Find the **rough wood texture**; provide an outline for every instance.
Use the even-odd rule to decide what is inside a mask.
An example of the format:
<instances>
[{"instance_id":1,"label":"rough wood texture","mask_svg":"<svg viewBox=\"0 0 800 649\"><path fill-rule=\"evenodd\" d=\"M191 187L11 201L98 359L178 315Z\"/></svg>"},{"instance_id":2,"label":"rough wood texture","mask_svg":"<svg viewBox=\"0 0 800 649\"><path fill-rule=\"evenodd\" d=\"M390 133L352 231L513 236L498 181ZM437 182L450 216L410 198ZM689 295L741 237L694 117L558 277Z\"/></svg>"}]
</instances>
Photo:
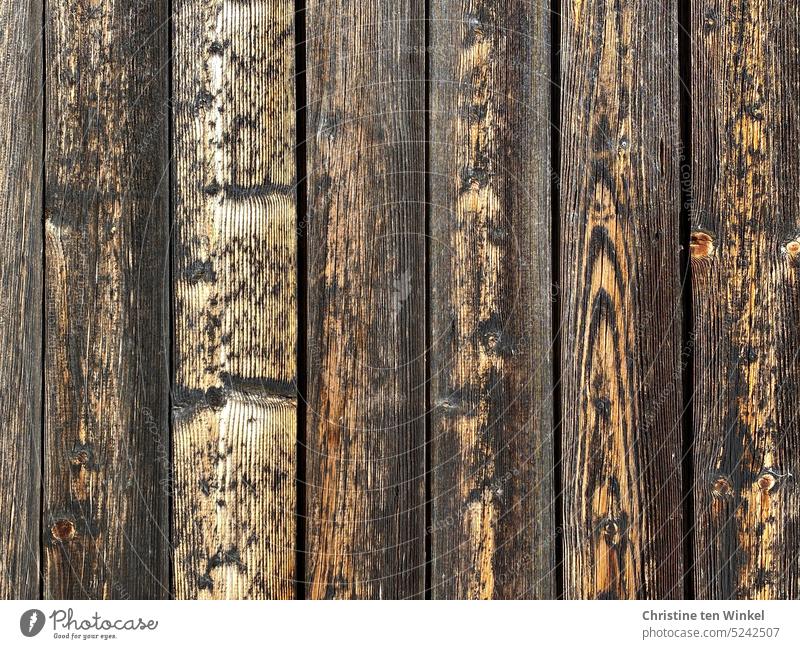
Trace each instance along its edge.
<instances>
[{"instance_id":1,"label":"rough wood texture","mask_svg":"<svg viewBox=\"0 0 800 649\"><path fill-rule=\"evenodd\" d=\"M308 240L309 258L308 479L307 562L308 596L316 598L407 598L424 596L425 318L424 96L424 4L416 0L369 0L363 3L312 0L308 5Z\"/></svg>"},{"instance_id":2,"label":"rough wood texture","mask_svg":"<svg viewBox=\"0 0 800 649\"><path fill-rule=\"evenodd\" d=\"M39 596L39 513L40 501L42 274L41 185L42 126L41 87L41 3L35 0L21 7L10 0L3 0L0 4L0 172L0 358L0 418L4 429L0 437L0 474L3 478L3 487L0 491L0 520L7 521L0 536L0 599L33 599Z\"/></svg>"},{"instance_id":3,"label":"rough wood texture","mask_svg":"<svg viewBox=\"0 0 800 649\"><path fill-rule=\"evenodd\" d=\"M431 373L432 514L432 597L437 598L551 598L555 595L551 314L551 245L549 101L550 84L548 7L543 3L436 0L431 5L430 155Z\"/></svg>"},{"instance_id":4,"label":"rough wood texture","mask_svg":"<svg viewBox=\"0 0 800 649\"><path fill-rule=\"evenodd\" d=\"M636 0L623 3L565 0L562 40L563 74L562 108L561 275L563 294L562 345L565 596L569 598L666 598L682 597L681 458L681 323L679 245L677 4Z\"/></svg>"},{"instance_id":5,"label":"rough wood texture","mask_svg":"<svg viewBox=\"0 0 800 649\"><path fill-rule=\"evenodd\" d=\"M698 598L794 599L800 596L800 567L796 558L800 535L800 495L797 478L800 468L800 433L796 410L800 382L798 316L800 309L800 235L797 212L800 195L800 128L796 111L800 101L800 4L777 0L715 0L698 7L693 16L694 166L694 202L692 245L693 294L697 345L694 412L695 430L695 579Z\"/></svg>"},{"instance_id":6,"label":"rough wood texture","mask_svg":"<svg viewBox=\"0 0 800 649\"><path fill-rule=\"evenodd\" d=\"M175 504L175 585L178 598L291 598L295 590L295 495L297 290L295 159L294 38L293 3L285 0L180 0L175 4L173 77L175 96L175 232L174 255L175 318L174 458L176 475Z\"/></svg>"},{"instance_id":7,"label":"rough wood texture","mask_svg":"<svg viewBox=\"0 0 800 649\"><path fill-rule=\"evenodd\" d=\"M166 57L166 1L110 0L49 0L46 15L46 219L45 460L43 525L45 598L162 598L168 596L167 554L169 543L165 479L169 472L168 385L167 356L168 345L167 266L168 251Z\"/></svg>"}]
</instances>

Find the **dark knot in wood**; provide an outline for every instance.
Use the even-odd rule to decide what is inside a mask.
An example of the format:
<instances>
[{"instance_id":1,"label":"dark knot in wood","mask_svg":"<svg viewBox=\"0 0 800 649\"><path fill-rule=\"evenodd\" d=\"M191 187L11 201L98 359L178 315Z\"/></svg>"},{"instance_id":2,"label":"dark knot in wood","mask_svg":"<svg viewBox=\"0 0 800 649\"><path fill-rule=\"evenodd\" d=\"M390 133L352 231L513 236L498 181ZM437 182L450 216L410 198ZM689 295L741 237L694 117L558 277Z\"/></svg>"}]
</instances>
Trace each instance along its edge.
<instances>
[{"instance_id":1,"label":"dark knot in wood","mask_svg":"<svg viewBox=\"0 0 800 649\"><path fill-rule=\"evenodd\" d=\"M75 536L75 526L72 521L65 519L59 519L51 526L51 533L54 539L58 541L64 542L72 540Z\"/></svg>"},{"instance_id":2,"label":"dark knot in wood","mask_svg":"<svg viewBox=\"0 0 800 649\"><path fill-rule=\"evenodd\" d=\"M711 234L703 231L695 231L691 233L690 242L690 251L692 260L699 260L706 259L714 253L715 247L714 239Z\"/></svg>"}]
</instances>

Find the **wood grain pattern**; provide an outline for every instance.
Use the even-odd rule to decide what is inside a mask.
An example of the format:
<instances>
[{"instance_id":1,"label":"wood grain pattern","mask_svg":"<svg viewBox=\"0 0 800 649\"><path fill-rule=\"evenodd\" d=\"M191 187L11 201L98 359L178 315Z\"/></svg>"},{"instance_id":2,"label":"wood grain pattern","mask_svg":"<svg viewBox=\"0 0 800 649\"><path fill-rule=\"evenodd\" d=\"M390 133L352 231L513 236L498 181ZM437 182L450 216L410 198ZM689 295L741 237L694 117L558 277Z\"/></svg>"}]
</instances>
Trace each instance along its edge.
<instances>
[{"instance_id":1,"label":"wood grain pattern","mask_svg":"<svg viewBox=\"0 0 800 649\"><path fill-rule=\"evenodd\" d=\"M692 244L693 302L697 340L695 420L695 580L698 598L794 599L800 596L800 567L796 558L800 532L800 495L796 477L800 468L800 431L796 412L799 381L797 316L800 303L800 226L797 213L800 196L800 129L796 112L800 99L800 9L797 4L770 0L712 0L697 8L693 15L694 167L694 203Z\"/></svg>"},{"instance_id":2,"label":"wood grain pattern","mask_svg":"<svg viewBox=\"0 0 800 649\"><path fill-rule=\"evenodd\" d=\"M431 4L430 155L431 393L432 497L432 596L436 598L552 598L555 593L551 315L550 100L549 9L541 3L437 0Z\"/></svg>"},{"instance_id":3,"label":"wood grain pattern","mask_svg":"<svg viewBox=\"0 0 800 649\"><path fill-rule=\"evenodd\" d=\"M571 598L672 598L682 596L681 461L681 324L679 244L677 8L675 2L624 1L564 1L562 118L561 241L562 321L563 453L565 596Z\"/></svg>"},{"instance_id":4,"label":"wood grain pattern","mask_svg":"<svg viewBox=\"0 0 800 649\"><path fill-rule=\"evenodd\" d=\"M559 0L553 3L510 0L93 0L0 0L0 422L0 598L381 599L667 598L800 599L800 423L795 413L800 379L800 4L779 0Z\"/></svg>"},{"instance_id":5,"label":"wood grain pattern","mask_svg":"<svg viewBox=\"0 0 800 649\"><path fill-rule=\"evenodd\" d=\"M44 595L48 598L162 598L168 596L168 493L163 484L169 471L168 386L168 317L166 275L168 254L166 56L166 0L142 3L137 0L49 0L46 11L46 227L45 454L43 540L45 554Z\"/></svg>"},{"instance_id":6,"label":"wood grain pattern","mask_svg":"<svg viewBox=\"0 0 800 649\"><path fill-rule=\"evenodd\" d=\"M424 94L424 4L416 0L371 0L361 3L314 0L307 5L309 332L307 473L308 477L307 564L308 596L315 598L407 598L424 596L425 319Z\"/></svg>"},{"instance_id":7,"label":"wood grain pattern","mask_svg":"<svg viewBox=\"0 0 800 649\"><path fill-rule=\"evenodd\" d=\"M0 414L4 429L0 437L0 474L3 478L3 487L0 491L0 520L10 521L0 534L0 599L33 599L39 596L39 516L40 500L42 296L41 162L42 152L41 3L35 0L21 7L8 0L0 2L0 167L0 285Z\"/></svg>"},{"instance_id":8,"label":"wood grain pattern","mask_svg":"<svg viewBox=\"0 0 800 649\"><path fill-rule=\"evenodd\" d=\"M174 457L175 471L175 596L194 599L291 598L295 590L295 494L297 405L296 390L297 291L294 57L293 3L282 0L179 0L174 6L175 190L174 284L175 296Z\"/></svg>"}]
</instances>

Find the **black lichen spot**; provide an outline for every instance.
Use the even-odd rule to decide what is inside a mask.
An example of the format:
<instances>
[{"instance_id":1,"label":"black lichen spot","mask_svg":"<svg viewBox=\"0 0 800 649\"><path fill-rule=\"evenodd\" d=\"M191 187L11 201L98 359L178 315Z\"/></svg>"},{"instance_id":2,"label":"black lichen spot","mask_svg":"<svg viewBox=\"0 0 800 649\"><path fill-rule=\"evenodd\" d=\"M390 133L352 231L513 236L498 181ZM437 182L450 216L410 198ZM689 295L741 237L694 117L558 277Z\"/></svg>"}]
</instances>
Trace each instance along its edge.
<instances>
[{"instance_id":1,"label":"black lichen spot","mask_svg":"<svg viewBox=\"0 0 800 649\"><path fill-rule=\"evenodd\" d=\"M343 120L341 113L334 111L333 112L322 115L320 119L319 135L330 139L334 139L341 128Z\"/></svg>"},{"instance_id":2,"label":"black lichen spot","mask_svg":"<svg viewBox=\"0 0 800 649\"><path fill-rule=\"evenodd\" d=\"M331 189L332 184L332 180L331 176L327 173L322 172L316 180L315 184L317 191L322 192L326 192Z\"/></svg>"},{"instance_id":3,"label":"black lichen spot","mask_svg":"<svg viewBox=\"0 0 800 649\"><path fill-rule=\"evenodd\" d=\"M462 108L461 111L462 116L471 123L477 123L485 121L488 115L488 101L484 101L480 102L474 102Z\"/></svg>"},{"instance_id":4,"label":"black lichen spot","mask_svg":"<svg viewBox=\"0 0 800 649\"><path fill-rule=\"evenodd\" d=\"M210 495L211 490L211 486L205 478L201 478L198 482L198 485L202 493L206 496Z\"/></svg>"},{"instance_id":5,"label":"black lichen spot","mask_svg":"<svg viewBox=\"0 0 800 649\"><path fill-rule=\"evenodd\" d=\"M478 324L477 331L480 342L487 351L505 357L514 355L515 351L514 341L503 328L503 323L497 314L493 314L489 317Z\"/></svg>"},{"instance_id":6,"label":"black lichen spot","mask_svg":"<svg viewBox=\"0 0 800 649\"><path fill-rule=\"evenodd\" d=\"M722 24L722 17L718 10L714 9L709 9L705 14L703 18L703 28L704 32L709 33L718 29Z\"/></svg>"},{"instance_id":7,"label":"black lichen spot","mask_svg":"<svg viewBox=\"0 0 800 649\"><path fill-rule=\"evenodd\" d=\"M211 281L213 282L216 278L212 263L209 261L196 260L187 267L185 274L188 280L192 282L198 282L202 280Z\"/></svg>"},{"instance_id":8,"label":"black lichen spot","mask_svg":"<svg viewBox=\"0 0 800 649\"><path fill-rule=\"evenodd\" d=\"M489 240L492 244L500 246L506 243L509 237L509 230L501 226L491 225L488 230Z\"/></svg>"},{"instance_id":9,"label":"black lichen spot","mask_svg":"<svg viewBox=\"0 0 800 649\"><path fill-rule=\"evenodd\" d=\"M209 196L214 196L220 193L221 189L222 189L218 182L215 180L209 184L203 187L203 193Z\"/></svg>"},{"instance_id":10,"label":"black lichen spot","mask_svg":"<svg viewBox=\"0 0 800 649\"><path fill-rule=\"evenodd\" d=\"M615 146L614 140L608 117L607 115L601 114L598 119L597 123L592 133L592 138L591 142L593 151L600 152L613 150Z\"/></svg>"},{"instance_id":11,"label":"black lichen spot","mask_svg":"<svg viewBox=\"0 0 800 649\"><path fill-rule=\"evenodd\" d=\"M754 578L754 589L761 590L775 584L776 580L776 576L774 572L761 567L756 570Z\"/></svg>"},{"instance_id":12,"label":"black lichen spot","mask_svg":"<svg viewBox=\"0 0 800 649\"><path fill-rule=\"evenodd\" d=\"M208 48L208 52L215 55L220 55L224 52L224 48L223 44L218 41L213 41Z\"/></svg>"},{"instance_id":13,"label":"black lichen spot","mask_svg":"<svg viewBox=\"0 0 800 649\"><path fill-rule=\"evenodd\" d=\"M461 193L476 189L481 189L488 186L491 174L486 168L474 166L463 167L460 173L461 187Z\"/></svg>"},{"instance_id":14,"label":"black lichen spot","mask_svg":"<svg viewBox=\"0 0 800 649\"><path fill-rule=\"evenodd\" d=\"M598 415L603 421L607 422L610 420L611 412L611 406L612 404L610 399L606 397L599 397L593 399L592 403Z\"/></svg>"},{"instance_id":15,"label":"black lichen spot","mask_svg":"<svg viewBox=\"0 0 800 649\"><path fill-rule=\"evenodd\" d=\"M231 548L227 550L218 550L214 555L209 558L207 566L207 574L211 572L215 568L227 565L233 565L237 567L240 572L246 572L246 565L242 562L238 548Z\"/></svg>"},{"instance_id":16,"label":"black lichen spot","mask_svg":"<svg viewBox=\"0 0 800 649\"><path fill-rule=\"evenodd\" d=\"M94 452L91 443L83 444L77 441L73 445L73 447L69 454L69 459L71 464L75 469L79 470L82 468L88 470L95 470L97 467L94 461Z\"/></svg>"},{"instance_id":17,"label":"black lichen spot","mask_svg":"<svg viewBox=\"0 0 800 649\"><path fill-rule=\"evenodd\" d=\"M251 185L242 185L234 183L226 183L224 187L225 196L233 200L245 200L255 198L268 197L277 195L288 196L293 196L294 188L291 184L266 183Z\"/></svg>"},{"instance_id":18,"label":"black lichen spot","mask_svg":"<svg viewBox=\"0 0 800 649\"><path fill-rule=\"evenodd\" d=\"M213 588L214 582L208 574L204 574L199 577L197 581L197 585L200 590L209 590Z\"/></svg>"},{"instance_id":19,"label":"black lichen spot","mask_svg":"<svg viewBox=\"0 0 800 649\"><path fill-rule=\"evenodd\" d=\"M739 359L742 364L750 364L755 362L758 358L758 352L752 345L747 345L740 350Z\"/></svg>"},{"instance_id":20,"label":"black lichen spot","mask_svg":"<svg viewBox=\"0 0 800 649\"><path fill-rule=\"evenodd\" d=\"M205 395L206 404L214 410L218 410L224 407L227 401L227 396L224 391L224 390L215 386L207 389Z\"/></svg>"},{"instance_id":21,"label":"black lichen spot","mask_svg":"<svg viewBox=\"0 0 800 649\"><path fill-rule=\"evenodd\" d=\"M201 90L196 96L194 104L195 109L199 111L208 107L213 103L214 97L212 94L205 90Z\"/></svg>"}]
</instances>

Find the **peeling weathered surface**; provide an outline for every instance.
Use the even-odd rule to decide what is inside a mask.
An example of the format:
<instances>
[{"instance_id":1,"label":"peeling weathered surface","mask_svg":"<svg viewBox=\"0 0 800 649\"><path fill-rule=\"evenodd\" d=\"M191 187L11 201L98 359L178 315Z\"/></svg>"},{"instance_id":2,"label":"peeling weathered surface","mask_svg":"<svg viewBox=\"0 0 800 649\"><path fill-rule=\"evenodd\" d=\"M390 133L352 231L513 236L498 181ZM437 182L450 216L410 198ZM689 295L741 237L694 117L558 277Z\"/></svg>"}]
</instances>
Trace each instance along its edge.
<instances>
[{"instance_id":1,"label":"peeling weathered surface","mask_svg":"<svg viewBox=\"0 0 800 649\"><path fill-rule=\"evenodd\" d=\"M549 598L555 595L551 314L551 243L549 101L550 84L548 6L542 3L435 0L431 5L431 244L431 384L432 504L432 597L437 598Z\"/></svg>"},{"instance_id":2,"label":"peeling weathered surface","mask_svg":"<svg viewBox=\"0 0 800 649\"><path fill-rule=\"evenodd\" d=\"M313 0L307 7L309 328L307 569L308 595L315 598L408 598L424 596L424 414L425 277L424 136L424 4L418 0L368 0L362 3Z\"/></svg>"},{"instance_id":3,"label":"peeling weathered surface","mask_svg":"<svg viewBox=\"0 0 800 649\"><path fill-rule=\"evenodd\" d=\"M42 537L45 553L44 596L50 598L162 598L168 596L168 491L163 483L169 471L168 392L167 351L168 347L167 264L168 249L166 60L167 56L166 1L140 2L133 0L49 0L45 17L47 98L46 115L45 442L44 504Z\"/></svg>"},{"instance_id":4,"label":"peeling weathered surface","mask_svg":"<svg viewBox=\"0 0 800 649\"><path fill-rule=\"evenodd\" d=\"M571 598L659 598L682 597L681 458L681 323L679 245L677 6L675 2L565 0L562 38L563 76L562 103L561 272L563 308L562 326L563 454L565 596Z\"/></svg>"},{"instance_id":5,"label":"peeling weathered surface","mask_svg":"<svg viewBox=\"0 0 800 649\"><path fill-rule=\"evenodd\" d=\"M39 539L41 412L41 338L42 324L41 301L42 279L41 190L42 117L41 100L41 3L37 0L20 5L9 0L0 1L0 211L0 369L0 420L4 424L0 436L0 474L3 484L0 494L0 549L0 599L33 599L39 596Z\"/></svg>"},{"instance_id":6,"label":"peeling weathered surface","mask_svg":"<svg viewBox=\"0 0 800 649\"><path fill-rule=\"evenodd\" d=\"M702 259L693 259L693 303L697 341L694 414L696 436L694 497L696 517L694 560L696 595L703 598L790 599L800 598L800 566L796 558L800 534L800 494L796 477L800 469L800 432L797 411L800 367L798 363L800 295L798 204L800 200L800 127L795 113L800 102L800 4L775 0L709 0L694 11L693 90L695 96L693 121L694 181L693 239L704 235L711 244Z\"/></svg>"},{"instance_id":7,"label":"peeling weathered surface","mask_svg":"<svg viewBox=\"0 0 800 649\"><path fill-rule=\"evenodd\" d=\"M173 287L175 292L174 402L173 406L175 483L175 588L178 599L291 598L295 587L295 495L297 290L295 167L294 157L295 129L293 3L282 0L177 0L174 4L174 57L173 61L175 202Z\"/></svg>"}]
</instances>

